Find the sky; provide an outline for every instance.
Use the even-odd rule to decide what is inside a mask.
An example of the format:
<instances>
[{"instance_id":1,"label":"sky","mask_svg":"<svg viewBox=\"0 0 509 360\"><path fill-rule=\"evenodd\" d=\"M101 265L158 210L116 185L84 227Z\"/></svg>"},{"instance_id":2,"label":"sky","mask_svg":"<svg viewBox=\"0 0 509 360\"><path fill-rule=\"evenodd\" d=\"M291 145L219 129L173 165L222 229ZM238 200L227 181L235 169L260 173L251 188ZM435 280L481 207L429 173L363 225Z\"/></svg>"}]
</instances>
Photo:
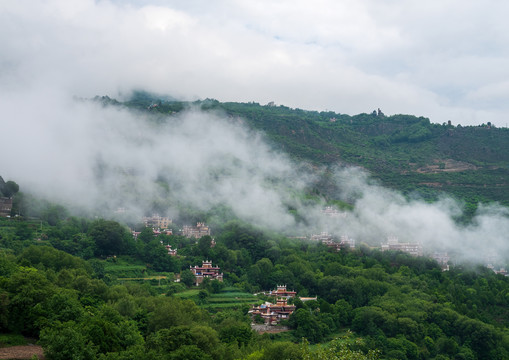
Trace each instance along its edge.
<instances>
[{"instance_id":1,"label":"sky","mask_svg":"<svg viewBox=\"0 0 509 360\"><path fill-rule=\"evenodd\" d=\"M509 4L505 1L444 0L440 1L392 0L243 1L101 0L43 0L21 1L0 0L0 94L20 96L27 91L91 97L96 95L125 96L134 88L170 95L182 99L213 98L222 101L257 102L264 104L269 102L309 110L326 110L353 115L381 108L385 114L409 114L428 117L434 124L450 121L455 125L478 125L489 121L498 126L507 126L506 115L509 109L509 24L506 20Z\"/></svg>"}]
</instances>

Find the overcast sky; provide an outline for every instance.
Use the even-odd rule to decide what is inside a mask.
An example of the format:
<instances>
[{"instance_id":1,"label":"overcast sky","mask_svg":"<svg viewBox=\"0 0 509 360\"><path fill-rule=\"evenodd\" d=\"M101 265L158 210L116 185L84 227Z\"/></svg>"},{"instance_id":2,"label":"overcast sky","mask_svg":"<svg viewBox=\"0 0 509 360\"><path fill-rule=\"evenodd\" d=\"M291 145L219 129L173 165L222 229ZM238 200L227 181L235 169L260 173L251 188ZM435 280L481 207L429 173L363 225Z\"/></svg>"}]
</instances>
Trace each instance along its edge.
<instances>
[{"instance_id":1,"label":"overcast sky","mask_svg":"<svg viewBox=\"0 0 509 360\"><path fill-rule=\"evenodd\" d=\"M63 0L25 1L0 0L0 96L17 96L27 90L42 89L47 96L53 92L81 96L108 95L114 97L127 93L134 87L187 99L214 98L221 101L268 102L312 110L330 110L353 115L380 107L386 114L406 113L429 117L432 122L441 123L451 119L453 124L474 125L490 121L499 126L507 126L509 86L509 2L500 0L442 0L438 1L395 0L235 1L231 0L203 1L140 0L124 1Z\"/></svg>"}]
</instances>

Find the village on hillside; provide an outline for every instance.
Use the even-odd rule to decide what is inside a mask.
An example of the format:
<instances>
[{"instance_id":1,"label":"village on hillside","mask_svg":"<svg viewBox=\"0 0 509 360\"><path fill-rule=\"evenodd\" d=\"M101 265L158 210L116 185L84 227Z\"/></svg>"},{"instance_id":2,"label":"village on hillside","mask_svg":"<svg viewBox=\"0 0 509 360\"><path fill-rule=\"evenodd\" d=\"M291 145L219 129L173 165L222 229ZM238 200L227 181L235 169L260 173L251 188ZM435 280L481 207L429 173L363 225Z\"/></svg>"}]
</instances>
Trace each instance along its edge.
<instances>
[{"instance_id":1,"label":"village on hillside","mask_svg":"<svg viewBox=\"0 0 509 360\"><path fill-rule=\"evenodd\" d=\"M284 320L288 320L290 315L295 311L294 299L298 298L301 301L317 300L317 297L300 297L295 291L287 289L286 285L279 285L274 289L261 292L267 299L261 304L252 306L249 311L254 325L274 326L280 324ZM194 225L186 225L175 231L172 219L156 214L142 219L144 226L152 229L154 237L162 234L167 235L179 235L197 241L204 236L211 236L213 230L204 222L198 222ZM389 235L381 241L379 247L371 246L372 249L378 248L382 252L392 251L405 253L415 257L421 257L425 256L434 260L438 263L443 271L448 271L451 264L451 259L447 252L425 252L421 243L401 242L396 235ZM323 245L335 252L352 250L356 248L357 244L356 240L345 234L337 236L324 231L319 233L299 238ZM223 274L220 268L213 263L213 259L204 259L201 264L196 264L188 267L194 276L194 285L198 287L206 280L211 281L216 280L223 283ZM327 217L341 219L345 217L345 213L331 207L327 207L322 210L322 214ZM486 266L497 273L508 276L507 272L503 268L496 270L492 263L496 261L492 258L486 260ZM161 245L165 247L169 256L178 256L178 249L161 241ZM140 232L132 230L132 236L136 239ZM213 237L211 237L210 247L214 247L216 243ZM176 274L175 282L180 282L180 275Z\"/></svg>"}]
</instances>

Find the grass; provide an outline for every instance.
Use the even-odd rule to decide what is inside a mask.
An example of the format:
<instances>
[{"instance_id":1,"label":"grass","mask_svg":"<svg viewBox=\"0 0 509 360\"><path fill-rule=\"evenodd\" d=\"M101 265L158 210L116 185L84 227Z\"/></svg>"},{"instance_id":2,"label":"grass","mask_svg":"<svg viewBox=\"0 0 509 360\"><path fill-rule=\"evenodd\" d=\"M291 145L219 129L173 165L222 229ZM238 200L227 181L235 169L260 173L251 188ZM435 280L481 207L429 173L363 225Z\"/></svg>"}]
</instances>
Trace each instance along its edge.
<instances>
[{"instance_id":1,"label":"grass","mask_svg":"<svg viewBox=\"0 0 509 360\"><path fill-rule=\"evenodd\" d=\"M209 303L218 303L216 304L223 303L255 303L259 301L258 299L254 298L241 298L233 299L229 298L213 297L209 297L208 300Z\"/></svg>"},{"instance_id":2,"label":"grass","mask_svg":"<svg viewBox=\"0 0 509 360\"><path fill-rule=\"evenodd\" d=\"M0 347L6 347L23 345L27 345L28 343L24 336L23 336L19 334L0 334Z\"/></svg>"},{"instance_id":3,"label":"grass","mask_svg":"<svg viewBox=\"0 0 509 360\"><path fill-rule=\"evenodd\" d=\"M229 308L235 308L241 306L261 303L261 301L255 296L249 293L241 292L236 288L231 287L223 289L220 293L209 295L201 305L200 303L200 307L209 309L214 308L220 309ZM190 289L173 295L185 299L191 299L198 302L199 298L198 294L202 289Z\"/></svg>"},{"instance_id":4,"label":"grass","mask_svg":"<svg viewBox=\"0 0 509 360\"><path fill-rule=\"evenodd\" d=\"M117 280L122 281L132 281L145 280L143 281L152 280L156 280L165 279L168 277L166 276L150 276L146 277L142 277L126 278L117 278Z\"/></svg>"},{"instance_id":5,"label":"grass","mask_svg":"<svg viewBox=\"0 0 509 360\"><path fill-rule=\"evenodd\" d=\"M242 292L236 291L238 292L223 292L216 294L211 295L211 297L233 298L242 297L248 297L257 299L255 298L257 297L249 293Z\"/></svg>"},{"instance_id":6,"label":"grass","mask_svg":"<svg viewBox=\"0 0 509 360\"><path fill-rule=\"evenodd\" d=\"M230 308L234 309L247 304L248 305L250 305L250 303L240 303L236 302L238 303L229 303L221 304L211 303L198 305L202 308L207 309L223 309Z\"/></svg>"},{"instance_id":7,"label":"grass","mask_svg":"<svg viewBox=\"0 0 509 360\"><path fill-rule=\"evenodd\" d=\"M113 260L107 260L105 263L105 271L106 273L118 278L142 278L146 277L147 268L145 265L138 263L139 264L134 263L133 259L120 257Z\"/></svg>"},{"instance_id":8,"label":"grass","mask_svg":"<svg viewBox=\"0 0 509 360\"><path fill-rule=\"evenodd\" d=\"M260 299L250 293L240 292L236 289L228 288L217 294L213 294L207 298L207 303L203 304L202 307L207 308L232 308L241 306L246 305L257 304L262 303Z\"/></svg>"},{"instance_id":9,"label":"grass","mask_svg":"<svg viewBox=\"0 0 509 360\"><path fill-rule=\"evenodd\" d=\"M189 299L195 297L197 297L200 290L201 289L192 289L177 293L173 295L184 299Z\"/></svg>"}]
</instances>

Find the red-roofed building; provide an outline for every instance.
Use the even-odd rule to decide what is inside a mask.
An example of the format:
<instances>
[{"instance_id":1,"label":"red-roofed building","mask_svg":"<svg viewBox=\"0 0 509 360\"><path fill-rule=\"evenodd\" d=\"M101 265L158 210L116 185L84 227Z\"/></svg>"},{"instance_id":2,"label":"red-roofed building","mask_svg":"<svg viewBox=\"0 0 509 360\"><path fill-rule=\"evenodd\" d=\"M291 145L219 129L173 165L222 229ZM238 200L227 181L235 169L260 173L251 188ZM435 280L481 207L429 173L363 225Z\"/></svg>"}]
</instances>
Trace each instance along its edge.
<instances>
[{"instance_id":1,"label":"red-roofed building","mask_svg":"<svg viewBox=\"0 0 509 360\"><path fill-rule=\"evenodd\" d=\"M195 276L196 280L195 286L197 286L202 283L204 278L208 278L212 280L217 280L223 282L223 273L220 273L220 267L212 267L212 261L206 260L202 262L202 267L194 266L195 267L190 266L190 269Z\"/></svg>"},{"instance_id":2,"label":"red-roofed building","mask_svg":"<svg viewBox=\"0 0 509 360\"><path fill-rule=\"evenodd\" d=\"M253 307L249 312L253 319L258 315L262 317L267 325L274 325L278 323L282 320L289 319L290 315L295 311L296 307L295 305L287 305L287 298L278 298L276 304L266 302L262 305Z\"/></svg>"},{"instance_id":3,"label":"red-roofed building","mask_svg":"<svg viewBox=\"0 0 509 360\"><path fill-rule=\"evenodd\" d=\"M275 290L271 290L267 295L271 296L275 296L279 298L279 297L289 299L287 298L295 297L296 293L295 291L288 291L286 285L277 285L277 289Z\"/></svg>"},{"instance_id":4,"label":"red-roofed building","mask_svg":"<svg viewBox=\"0 0 509 360\"><path fill-rule=\"evenodd\" d=\"M177 249L172 249L171 244L170 246L169 244L165 246L167 250L169 255L174 256L178 255L177 254Z\"/></svg>"}]
</instances>

